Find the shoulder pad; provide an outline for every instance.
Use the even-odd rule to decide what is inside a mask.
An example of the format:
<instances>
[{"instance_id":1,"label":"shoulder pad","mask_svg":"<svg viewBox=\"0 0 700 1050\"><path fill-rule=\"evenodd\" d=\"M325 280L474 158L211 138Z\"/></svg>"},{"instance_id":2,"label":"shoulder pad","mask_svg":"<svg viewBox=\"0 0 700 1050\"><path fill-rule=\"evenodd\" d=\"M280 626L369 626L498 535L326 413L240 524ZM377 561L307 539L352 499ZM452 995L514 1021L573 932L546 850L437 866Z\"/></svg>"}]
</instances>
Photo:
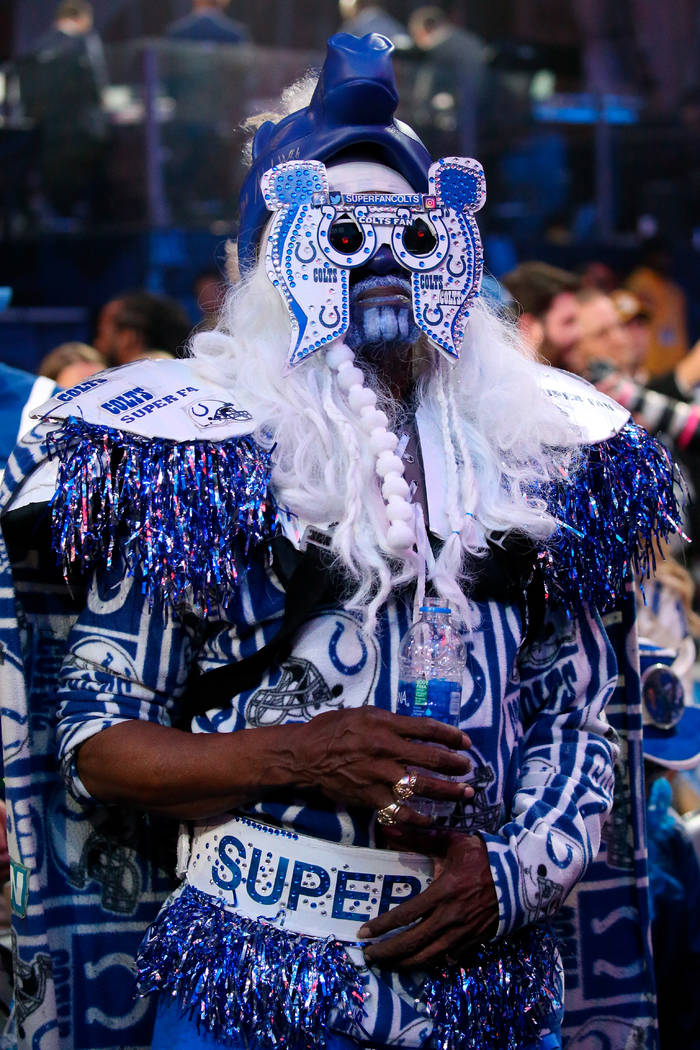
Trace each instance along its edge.
<instances>
[{"instance_id":1,"label":"shoulder pad","mask_svg":"<svg viewBox=\"0 0 700 1050\"><path fill-rule=\"evenodd\" d=\"M558 527L545 542L539 560L548 588L573 600L584 600L603 610L611 607L623 592L630 570L643 579L650 578L655 569L660 542L676 534L682 537L682 513L675 484L675 469L667 450L641 427L630 421L609 439L588 445L582 451L575 475L543 489L541 493Z\"/></svg>"},{"instance_id":2,"label":"shoulder pad","mask_svg":"<svg viewBox=\"0 0 700 1050\"><path fill-rule=\"evenodd\" d=\"M542 390L580 431L580 444L594 444L611 439L630 421L630 413L608 396L599 391L587 381L571 373L547 365L538 365L539 379Z\"/></svg>"},{"instance_id":3,"label":"shoulder pad","mask_svg":"<svg viewBox=\"0 0 700 1050\"><path fill-rule=\"evenodd\" d=\"M234 400L230 391L197 376L192 362L183 360L151 360L147 359L100 373L69 389L61 391L48 401L32 412L33 417L58 421L75 418L86 423L147 437L155 437L177 442L206 440L218 442L252 433L255 428L255 422L250 412Z\"/></svg>"}]
</instances>

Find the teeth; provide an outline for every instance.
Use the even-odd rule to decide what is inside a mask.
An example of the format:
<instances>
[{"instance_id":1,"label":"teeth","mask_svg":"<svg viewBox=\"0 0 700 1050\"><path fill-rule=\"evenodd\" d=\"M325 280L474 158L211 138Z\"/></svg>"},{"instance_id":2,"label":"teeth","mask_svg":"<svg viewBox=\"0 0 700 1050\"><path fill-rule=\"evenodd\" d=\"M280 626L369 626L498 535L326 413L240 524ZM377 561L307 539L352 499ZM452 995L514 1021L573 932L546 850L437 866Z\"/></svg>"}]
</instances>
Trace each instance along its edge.
<instances>
[{"instance_id":1,"label":"teeth","mask_svg":"<svg viewBox=\"0 0 700 1050\"><path fill-rule=\"evenodd\" d=\"M398 332L398 319L396 310L389 307L383 307L380 311L380 318L381 334L384 341L390 341L396 339Z\"/></svg>"},{"instance_id":2,"label":"teeth","mask_svg":"<svg viewBox=\"0 0 700 1050\"><path fill-rule=\"evenodd\" d=\"M409 318L405 309L390 307L384 307L378 308L374 307L366 310L363 318L365 339L370 343L389 342L396 339L400 334L405 337L409 335Z\"/></svg>"},{"instance_id":3,"label":"teeth","mask_svg":"<svg viewBox=\"0 0 700 1050\"><path fill-rule=\"evenodd\" d=\"M391 343L399 339L413 339L418 333L414 329L412 312L408 306L381 306L377 305L358 310L353 317L346 338L348 344L355 352L363 345L374 346L384 343Z\"/></svg>"},{"instance_id":4,"label":"teeth","mask_svg":"<svg viewBox=\"0 0 700 1050\"><path fill-rule=\"evenodd\" d=\"M410 295L404 292L403 289L389 288L382 288L371 295L370 294L357 296L356 303L371 305L374 301L379 305L385 304L387 300L392 300L391 305L395 303L398 305L410 302Z\"/></svg>"},{"instance_id":5,"label":"teeth","mask_svg":"<svg viewBox=\"0 0 700 1050\"><path fill-rule=\"evenodd\" d=\"M364 332L366 340L371 343L379 341L380 333L380 327L379 310L376 308L372 308L365 311L364 318Z\"/></svg>"}]
</instances>

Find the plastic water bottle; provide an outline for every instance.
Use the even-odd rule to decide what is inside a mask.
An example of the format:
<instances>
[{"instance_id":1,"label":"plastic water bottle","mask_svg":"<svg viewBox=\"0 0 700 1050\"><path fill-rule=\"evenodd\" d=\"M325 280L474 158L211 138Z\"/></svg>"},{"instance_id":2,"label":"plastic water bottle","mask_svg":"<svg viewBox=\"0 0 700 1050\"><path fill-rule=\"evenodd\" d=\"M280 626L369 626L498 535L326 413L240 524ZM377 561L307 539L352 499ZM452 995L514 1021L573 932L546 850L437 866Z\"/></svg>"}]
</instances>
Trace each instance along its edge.
<instances>
[{"instance_id":1,"label":"plastic water bottle","mask_svg":"<svg viewBox=\"0 0 700 1050\"><path fill-rule=\"evenodd\" d=\"M399 649L399 689L397 713L414 717L430 717L455 726L459 725L463 676L466 662L466 650L461 634L451 621L451 610L442 599L428 598L420 609L421 617L402 638ZM449 816L456 806L453 801L439 801L415 796L407 803L423 814L433 817ZM461 777L443 777L435 772L416 767L416 771L426 773L434 777L459 781Z\"/></svg>"}]
</instances>

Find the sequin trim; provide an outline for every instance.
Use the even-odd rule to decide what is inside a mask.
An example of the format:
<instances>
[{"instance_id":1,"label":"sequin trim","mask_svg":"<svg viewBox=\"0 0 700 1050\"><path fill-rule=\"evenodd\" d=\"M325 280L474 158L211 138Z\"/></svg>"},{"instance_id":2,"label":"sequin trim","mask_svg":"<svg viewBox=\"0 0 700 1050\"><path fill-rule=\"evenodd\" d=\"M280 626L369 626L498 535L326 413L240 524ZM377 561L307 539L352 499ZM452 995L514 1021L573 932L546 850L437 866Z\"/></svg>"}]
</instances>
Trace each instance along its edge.
<instances>
[{"instance_id":1,"label":"sequin trim","mask_svg":"<svg viewBox=\"0 0 700 1050\"><path fill-rule=\"evenodd\" d=\"M421 997L427 1003L426 1012L436 1027L431 1042L431 1050L520 1050L537 1042L546 1018L562 1009L562 982L554 938L544 927L532 926L476 949L468 965L458 969L443 970L427 980L422 989Z\"/></svg>"},{"instance_id":2,"label":"sequin trim","mask_svg":"<svg viewBox=\"0 0 700 1050\"><path fill-rule=\"evenodd\" d=\"M52 503L54 541L67 579L76 565L85 571L103 562L110 566L118 534L122 540L129 572L141 568L149 601L160 592L172 606L189 600L205 612L232 595L248 548L273 533L277 514L269 492L270 454L248 436L226 441L181 443L129 434L70 418L47 439L50 452L61 460L57 490ZM604 610L615 602L630 570L646 578L655 570L657 541L682 532L681 511L674 487L674 466L665 448L632 422L611 439L586 449L575 479L534 492L559 524L538 555L547 590L571 605L583 600Z\"/></svg>"}]
</instances>

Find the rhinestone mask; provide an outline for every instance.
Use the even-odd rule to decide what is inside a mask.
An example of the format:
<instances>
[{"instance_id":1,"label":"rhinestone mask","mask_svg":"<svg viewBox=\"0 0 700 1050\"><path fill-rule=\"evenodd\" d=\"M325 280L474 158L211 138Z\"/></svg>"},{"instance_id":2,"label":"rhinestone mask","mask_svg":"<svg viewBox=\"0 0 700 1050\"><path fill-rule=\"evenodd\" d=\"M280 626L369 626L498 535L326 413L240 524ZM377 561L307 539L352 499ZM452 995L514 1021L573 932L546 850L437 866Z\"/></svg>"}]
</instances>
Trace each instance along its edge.
<instances>
[{"instance_id":1,"label":"rhinestone mask","mask_svg":"<svg viewBox=\"0 0 700 1050\"><path fill-rule=\"evenodd\" d=\"M468 158L443 158L430 167L428 193L342 193L331 190L325 165L317 161L291 161L269 169L261 178L261 189L268 208L274 214L268 236L266 252L266 272L288 307L292 328L289 361L291 367L346 333L349 325L349 294L350 270L365 265L382 245L389 245L398 264L411 274L414 321L436 347L449 357L458 358L470 306L479 291L483 267L483 250L474 214L485 201L485 178L480 163Z\"/></svg>"}]
</instances>

